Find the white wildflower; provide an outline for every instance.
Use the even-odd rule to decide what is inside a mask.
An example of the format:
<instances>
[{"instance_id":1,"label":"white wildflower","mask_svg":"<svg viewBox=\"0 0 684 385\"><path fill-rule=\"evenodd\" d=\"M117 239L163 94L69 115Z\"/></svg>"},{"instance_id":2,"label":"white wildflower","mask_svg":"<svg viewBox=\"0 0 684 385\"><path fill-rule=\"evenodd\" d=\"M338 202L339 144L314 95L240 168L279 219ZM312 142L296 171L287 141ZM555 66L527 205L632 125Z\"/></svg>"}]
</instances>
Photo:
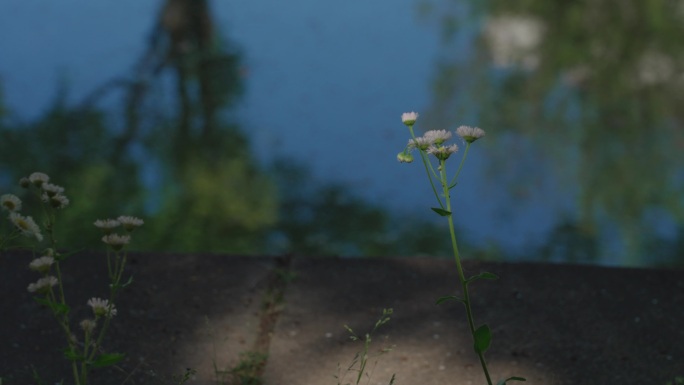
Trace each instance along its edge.
<instances>
[{"instance_id":1,"label":"white wildflower","mask_svg":"<svg viewBox=\"0 0 684 385\"><path fill-rule=\"evenodd\" d=\"M60 209L64 208L69 205L70 201L66 196L59 194L53 195L51 196L44 192L41 197L42 201L46 203L50 204L50 206L56 209Z\"/></svg>"},{"instance_id":2,"label":"white wildflower","mask_svg":"<svg viewBox=\"0 0 684 385\"><path fill-rule=\"evenodd\" d=\"M52 287L58 284L58 279L53 276L45 276L47 277L40 278L37 282L29 284L28 288L27 288L29 292L34 293L44 293L48 291Z\"/></svg>"},{"instance_id":3,"label":"white wildflower","mask_svg":"<svg viewBox=\"0 0 684 385\"><path fill-rule=\"evenodd\" d=\"M441 160L445 160L449 158L451 154L452 154L458 151L458 146L455 144L448 146L432 146L428 148L427 153L434 155L437 159Z\"/></svg>"},{"instance_id":4,"label":"white wildflower","mask_svg":"<svg viewBox=\"0 0 684 385\"><path fill-rule=\"evenodd\" d=\"M463 138L466 142L471 143L480 138L485 136L485 131L480 128L476 127L465 126L461 126L456 129L456 134Z\"/></svg>"},{"instance_id":5,"label":"white wildflower","mask_svg":"<svg viewBox=\"0 0 684 385\"><path fill-rule=\"evenodd\" d=\"M451 132L444 130L431 130L424 133L424 138L432 144L436 145L440 145L447 141L452 136Z\"/></svg>"},{"instance_id":6,"label":"white wildflower","mask_svg":"<svg viewBox=\"0 0 684 385\"><path fill-rule=\"evenodd\" d=\"M121 225L121 223L117 220L113 219L109 219L101 220L97 219L94 223L95 226L101 229L106 233L104 234L109 234L117 227Z\"/></svg>"},{"instance_id":7,"label":"white wildflower","mask_svg":"<svg viewBox=\"0 0 684 385\"><path fill-rule=\"evenodd\" d=\"M403 123L408 126L413 126L418 118L419 114L415 112L406 112L402 114L401 118Z\"/></svg>"},{"instance_id":8,"label":"white wildflower","mask_svg":"<svg viewBox=\"0 0 684 385\"><path fill-rule=\"evenodd\" d=\"M32 270L43 273L47 273L51 267L54 262L54 258L50 256L43 256L32 260L28 267Z\"/></svg>"},{"instance_id":9,"label":"white wildflower","mask_svg":"<svg viewBox=\"0 0 684 385\"><path fill-rule=\"evenodd\" d=\"M91 307L96 317L105 316L110 318L117 314L117 310L113 304L110 304L108 300L99 298L92 298L87 301L87 305Z\"/></svg>"},{"instance_id":10,"label":"white wildflower","mask_svg":"<svg viewBox=\"0 0 684 385\"><path fill-rule=\"evenodd\" d=\"M70 201L69 200L66 196L62 195L56 195L50 199L50 202L53 208L60 209L64 208L69 205Z\"/></svg>"},{"instance_id":11,"label":"white wildflower","mask_svg":"<svg viewBox=\"0 0 684 385\"><path fill-rule=\"evenodd\" d=\"M43 173L39 172L35 172L30 175L29 174L28 180L36 186L41 187L45 182L46 184L49 180L49 176Z\"/></svg>"},{"instance_id":12,"label":"white wildflower","mask_svg":"<svg viewBox=\"0 0 684 385\"><path fill-rule=\"evenodd\" d=\"M144 224L143 220L139 218L130 216L118 216L117 221L123 226L126 231L130 232Z\"/></svg>"},{"instance_id":13,"label":"white wildflower","mask_svg":"<svg viewBox=\"0 0 684 385\"><path fill-rule=\"evenodd\" d=\"M414 139L410 139L408 142L408 148L410 149L417 148L424 151L425 150L432 144L429 138L423 137L418 137Z\"/></svg>"},{"instance_id":14,"label":"white wildflower","mask_svg":"<svg viewBox=\"0 0 684 385\"><path fill-rule=\"evenodd\" d=\"M84 330L86 334L91 334L94 330L95 329L97 324L95 320L91 319L85 319L80 322L80 327Z\"/></svg>"},{"instance_id":15,"label":"white wildflower","mask_svg":"<svg viewBox=\"0 0 684 385\"><path fill-rule=\"evenodd\" d=\"M10 212L15 212L21 210L22 203L20 199L16 196L12 194L5 194L0 197L0 205L4 209Z\"/></svg>"},{"instance_id":16,"label":"white wildflower","mask_svg":"<svg viewBox=\"0 0 684 385\"><path fill-rule=\"evenodd\" d=\"M35 237L38 241L42 241L43 239L40 229L33 219L29 216L23 216L15 212L11 212L9 218L14 224L25 236L30 237Z\"/></svg>"},{"instance_id":17,"label":"white wildflower","mask_svg":"<svg viewBox=\"0 0 684 385\"><path fill-rule=\"evenodd\" d=\"M41 187L44 192L48 197L52 197L59 194L62 194L65 190L63 187L49 183L43 183Z\"/></svg>"},{"instance_id":18,"label":"white wildflower","mask_svg":"<svg viewBox=\"0 0 684 385\"><path fill-rule=\"evenodd\" d=\"M130 235L121 235L114 233L102 236L102 241L107 244L113 249L117 251L122 249L124 245L128 244L130 240Z\"/></svg>"}]
</instances>

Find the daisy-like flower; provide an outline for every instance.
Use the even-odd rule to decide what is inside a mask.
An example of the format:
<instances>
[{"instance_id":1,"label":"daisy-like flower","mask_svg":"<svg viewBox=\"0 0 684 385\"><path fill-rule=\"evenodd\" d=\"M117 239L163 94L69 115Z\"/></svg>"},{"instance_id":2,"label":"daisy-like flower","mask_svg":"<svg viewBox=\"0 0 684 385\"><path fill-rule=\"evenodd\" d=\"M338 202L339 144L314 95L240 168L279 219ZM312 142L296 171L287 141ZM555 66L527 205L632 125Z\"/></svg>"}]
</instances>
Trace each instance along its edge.
<instances>
[{"instance_id":1,"label":"daisy-like flower","mask_svg":"<svg viewBox=\"0 0 684 385\"><path fill-rule=\"evenodd\" d=\"M41 187L45 182L46 184L49 180L49 176L46 174L39 172L35 172L30 175L29 174L28 180L36 186Z\"/></svg>"},{"instance_id":2,"label":"daisy-like flower","mask_svg":"<svg viewBox=\"0 0 684 385\"><path fill-rule=\"evenodd\" d=\"M121 235L114 233L102 236L102 241L107 244L116 251L118 251L122 249L124 245L128 244L130 240L130 235Z\"/></svg>"},{"instance_id":3,"label":"daisy-like flower","mask_svg":"<svg viewBox=\"0 0 684 385\"><path fill-rule=\"evenodd\" d=\"M12 194L5 194L0 197L0 205L4 209L10 212L15 212L21 210L22 203L20 199L16 196Z\"/></svg>"},{"instance_id":4,"label":"daisy-like flower","mask_svg":"<svg viewBox=\"0 0 684 385\"><path fill-rule=\"evenodd\" d=\"M444 130L430 130L425 133L424 136L430 143L438 146L450 139L452 135L451 132Z\"/></svg>"},{"instance_id":5,"label":"daisy-like flower","mask_svg":"<svg viewBox=\"0 0 684 385\"><path fill-rule=\"evenodd\" d=\"M113 304L110 304L108 300L99 298L92 298L87 301L87 305L91 307L96 317L105 316L110 318L117 314L117 310Z\"/></svg>"},{"instance_id":6,"label":"daisy-like flower","mask_svg":"<svg viewBox=\"0 0 684 385\"><path fill-rule=\"evenodd\" d=\"M50 256L43 256L33 260L29 265L29 269L42 273L47 273L51 267L54 262L54 258Z\"/></svg>"},{"instance_id":7,"label":"daisy-like flower","mask_svg":"<svg viewBox=\"0 0 684 385\"><path fill-rule=\"evenodd\" d=\"M408 142L408 148L411 149L417 148L424 151L425 150L429 147L432 143L430 139L425 137L418 137L414 139L410 139Z\"/></svg>"},{"instance_id":8,"label":"daisy-like flower","mask_svg":"<svg viewBox=\"0 0 684 385\"><path fill-rule=\"evenodd\" d=\"M94 330L96 327L97 323L95 320L91 319L85 319L80 322L80 327L84 330L86 334L91 334Z\"/></svg>"},{"instance_id":9,"label":"daisy-like flower","mask_svg":"<svg viewBox=\"0 0 684 385\"><path fill-rule=\"evenodd\" d=\"M463 138L467 143L471 143L480 138L485 136L485 131L480 128L476 127L465 126L461 126L456 129L456 134Z\"/></svg>"},{"instance_id":10,"label":"daisy-like flower","mask_svg":"<svg viewBox=\"0 0 684 385\"><path fill-rule=\"evenodd\" d=\"M403 123L407 126L413 126L418 118L419 114L415 112L406 112L402 114L401 118Z\"/></svg>"},{"instance_id":11,"label":"daisy-like flower","mask_svg":"<svg viewBox=\"0 0 684 385\"><path fill-rule=\"evenodd\" d=\"M44 183L40 186L44 192L48 197L52 197L62 193L66 190L63 187L49 183Z\"/></svg>"},{"instance_id":12,"label":"daisy-like flower","mask_svg":"<svg viewBox=\"0 0 684 385\"><path fill-rule=\"evenodd\" d=\"M441 160L445 160L449 158L451 154L452 154L458 151L458 146L455 144L448 146L432 146L428 148L427 153L434 155L437 159Z\"/></svg>"},{"instance_id":13,"label":"daisy-like flower","mask_svg":"<svg viewBox=\"0 0 684 385\"><path fill-rule=\"evenodd\" d=\"M25 236L30 237L35 237L38 241L42 241L43 239L40 229L33 219L29 216L23 216L20 214L15 212L11 212L9 218L14 224Z\"/></svg>"},{"instance_id":14,"label":"daisy-like flower","mask_svg":"<svg viewBox=\"0 0 684 385\"><path fill-rule=\"evenodd\" d=\"M412 155L408 152L400 152L397 156L397 160L401 163L409 163L413 162L414 159Z\"/></svg>"},{"instance_id":15,"label":"daisy-like flower","mask_svg":"<svg viewBox=\"0 0 684 385\"><path fill-rule=\"evenodd\" d=\"M53 276L47 276L40 279L34 283L29 284L27 290L32 293L44 293L48 292L50 288L58 284L57 278Z\"/></svg>"},{"instance_id":16,"label":"daisy-like flower","mask_svg":"<svg viewBox=\"0 0 684 385\"><path fill-rule=\"evenodd\" d=\"M119 216L116 221L119 221L126 231L131 232L136 228L139 227L144 224L143 220L139 218L130 216Z\"/></svg>"},{"instance_id":17,"label":"daisy-like flower","mask_svg":"<svg viewBox=\"0 0 684 385\"><path fill-rule=\"evenodd\" d=\"M30 180L26 177L22 177L19 181L19 183L20 187L25 188L29 188L31 184Z\"/></svg>"},{"instance_id":18,"label":"daisy-like flower","mask_svg":"<svg viewBox=\"0 0 684 385\"><path fill-rule=\"evenodd\" d=\"M110 234L113 230L114 229L121 225L121 223L117 220L113 219L109 219L101 220L97 219L94 223L95 226L99 228L105 232L105 234Z\"/></svg>"},{"instance_id":19,"label":"daisy-like flower","mask_svg":"<svg viewBox=\"0 0 684 385\"><path fill-rule=\"evenodd\" d=\"M57 209L61 209L69 205L69 200L66 196L59 194L58 194L51 196L47 195L49 194L44 193L41 197L41 199L45 202L50 204L53 208Z\"/></svg>"}]
</instances>

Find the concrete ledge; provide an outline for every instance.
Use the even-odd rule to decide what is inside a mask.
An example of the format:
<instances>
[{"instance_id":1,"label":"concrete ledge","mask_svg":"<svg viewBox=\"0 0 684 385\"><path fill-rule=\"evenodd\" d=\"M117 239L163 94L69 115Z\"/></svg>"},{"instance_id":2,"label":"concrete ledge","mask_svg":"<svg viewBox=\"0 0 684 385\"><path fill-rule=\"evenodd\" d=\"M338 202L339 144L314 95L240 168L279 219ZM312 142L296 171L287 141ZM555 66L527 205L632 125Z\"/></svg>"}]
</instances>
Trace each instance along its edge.
<instances>
[{"instance_id":1,"label":"concrete ledge","mask_svg":"<svg viewBox=\"0 0 684 385\"><path fill-rule=\"evenodd\" d=\"M394 350L378 359L370 384L387 384L393 372L397 375L396 384L484 384L484 380L472 349L462 304L455 302L433 305L436 298L457 292L456 271L452 261L429 259L364 259L294 258L288 266L276 259L214 255L133 254L129 271L136 279L117 304L118 311L104 347L129 354L120 369L94 371L93 384L119 384L132 372L126 384L172 384L171 375L182 374L187 366L198 371L189 384L213 384L217 380L215 369L230 369L240 361L239 353L255 350L266 337L269 356L263 375L266 385L308 385L337 384L338 362L344 369L361 346L348 340L345 323L361 335L372 327L384 308L394 308L394 316L373 339L372 351L394 344ZM682 270L604 268L588 266L465 262L469 275L488 270L502 279L471 284L476 322L489 324L494 335L487 357L494 380L513 375L528 377L528 384L562 385L579 384L665 384L677 375L684 376L684 277ZM48 312L33 302L25 287L38 277L26 267L31 258L28 254L0 255L0 289L4 295L0 305L0 374L4 385L33 383L29 367L33 364L49 385L64 378L69 384L71 376L60 350L65 344ZM106 295L106 271L101 254L80 253L63 264L67 295L74 307L74 324L88 316L87 297ZM269 297L274 279L288 278L283 298L268 314L276 324L273 329L263 329L264 299ZM354 382L351 373L346 382Z\"/></svg>"}]
</instances>

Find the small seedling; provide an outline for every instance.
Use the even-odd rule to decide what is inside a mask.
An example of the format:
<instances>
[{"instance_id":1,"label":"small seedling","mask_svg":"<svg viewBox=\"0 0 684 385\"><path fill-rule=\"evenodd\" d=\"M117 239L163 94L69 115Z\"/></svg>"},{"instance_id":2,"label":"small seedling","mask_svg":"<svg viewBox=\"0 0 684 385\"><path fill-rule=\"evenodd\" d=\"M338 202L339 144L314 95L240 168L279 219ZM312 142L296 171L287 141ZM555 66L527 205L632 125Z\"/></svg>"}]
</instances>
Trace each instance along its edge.
<instances>
[{"instance_id":1,"label":"small seedling","mask_svg":"<svg viewBox=\"0 0 684 385\"><path fill-rule=\"evenodd\" d=\"M350 340L363 342L363 349L356 353L354 357L343 373L340 365L338 362L338 374L334 376L338 381L337 385L343 385L342 382L348 373L356 373L354 385L359 385L364 376L369 383L376 365L378 364L376 359L373 364L373 369L368 372L367 365L369 358L372 358L369 353L373 335L379 327L387 323L393 313L393 309L383 309L382 315L375 324L371 331L367 333L362 337L358 336L347 324L343 326L350 334ZM381 349L374 357L378 357L391 351L393 347L386 347ZM393 374L388 385L394 384L395 378ZM345 385L352 385L348 381Z\"/></svg>"}]
</instances>

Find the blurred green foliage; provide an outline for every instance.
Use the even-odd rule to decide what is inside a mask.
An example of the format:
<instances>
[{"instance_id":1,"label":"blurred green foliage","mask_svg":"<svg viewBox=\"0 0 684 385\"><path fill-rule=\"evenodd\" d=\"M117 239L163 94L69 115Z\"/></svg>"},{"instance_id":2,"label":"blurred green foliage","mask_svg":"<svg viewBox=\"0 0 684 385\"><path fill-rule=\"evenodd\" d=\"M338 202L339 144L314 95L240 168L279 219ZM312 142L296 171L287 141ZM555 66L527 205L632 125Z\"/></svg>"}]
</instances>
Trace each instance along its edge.
<instances>
[{"instance_id":1,"label":"blurred green foliage","mask_svg":"<svg viewBox=\"0 0 684 385\"><path fill-rule=\"evenodd\" d=\"M206 141L198 136L187 137L165 134L166 126L151 129L149 136L130 142L145 155L138 158L128 146L123 154L114 152L113 144L122 138L108 125L105 110L72 108L58 101L46 113L34 122L13 125L5 123L0 127L0 191L15 193L26 201L25 208L36 207L35 197L27 196L17 183L20 178L36 171L47 172L54 183L64 186L71 203L58 217L57 242L65 248L100 249L99 232L93 225L94 220L126 215L140 216L146 220L144 230L136 240L134 248L141 250L184 252L220 252L242 254L278 254L289 253L314 256L339 256L448 255L449 246L443 228L430 222L417 223L408 216L393 215L359 198L342 186L316 183L305 166L286 159L277 159L269 169L260 168L252 157L247 139L237 126L223 125L220 134ZM154 183L145 182L146 173L155 174ZM160 165L158 170L145 170L149 163ZM40 212L27 212L39 219Z\"/></svg>"},{"instance_id":2,"label":"blurred green foliage","mask_svg":"<svg viewBox=\"0 0 684 385\"><path fill-rule=\"evenodd\" d=\"M568 260L600 257L607 248L606 237L614 227L618 231L625 265L650 265L653 255L665 251L647 240L662 237L658 232L672 223L681 225L683 219L684 121L684 85L681 78L684 73L684 10L679 1L639 0L617 1L559 1L527 0L521 1L491 0L487 2L471 2L467 8L460 2L426 2L439 17L447 38L457 33L471 34L476 48L470 58L451 48L456 39L447 39L435 81L433 119L443 123L476 116L482 127L508 132L513 136L534 143L536 161L516 175L521 183L529 183L530 176L540 172L537 165L552 161L554 175L576 199L574 213L560 213L565 219L555 229L544 252L550 252L560 241ZM503 166L519 156L505 135L497 134L490 149L492 173L509 169ZM683 262L681 249L669 263Z\"/></svg>"}]
</instances>

